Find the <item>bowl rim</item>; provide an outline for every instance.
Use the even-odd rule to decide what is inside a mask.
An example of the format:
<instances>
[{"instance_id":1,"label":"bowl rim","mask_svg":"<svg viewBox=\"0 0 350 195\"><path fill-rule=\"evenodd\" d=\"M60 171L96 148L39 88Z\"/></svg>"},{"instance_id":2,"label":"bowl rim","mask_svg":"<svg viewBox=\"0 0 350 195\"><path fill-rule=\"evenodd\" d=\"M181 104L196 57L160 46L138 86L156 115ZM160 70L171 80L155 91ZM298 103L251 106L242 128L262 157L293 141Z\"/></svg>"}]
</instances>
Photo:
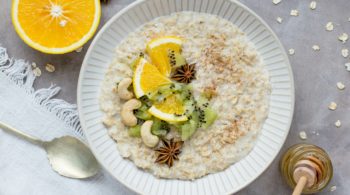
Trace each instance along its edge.
<instances>
[{"instance_id":1,"label":"bowl rim","mask_svg":"<svg viewBox=\"0 0 350 195\"><path fill-rule=\"evenodd\" d=\"M277 148L276 152L272 155L270 162L266 163L261 172L254 177L250 178L245 184L241 185L237 188L230 191L226 194L230 194L238 192L245 188L262 175L267 169L275 161L277 156L280 152L286 141L287 136L289 135L292 122L294 117L295 101L295 86L294 82L293 71L291 67L290 61L285 49L278 37L272 29L261 17L248 7L242 3L236 0L224 0L233 3L252 14L268 31L272 35L279 47L284 58L284 62L288 69L288 75L290 79L291 101L290 103L291 107L290 109L291 113L286 126L287 130L283 137L281 138L282 142ZM116 20L130 9L142 3L151 0L136 0L136 1L128 5L118 12L111 17L102 27L97 33L93 39L85 55L81 68L77 85L77 101L78 113L82 129L89 146L93 146L90 141L86 136L86 126L83 113L82 112L81 92L81 88L83 80L83 76L88 65L87 62L90 57L94 47L104 33ZM132 191L142 195L142 192L134 188L127 183L121 180L112 174L109 169L100 159L99 155L93 147L89 147L98 161L101 165L112 177Z\"/></svg>"}]
</instances>

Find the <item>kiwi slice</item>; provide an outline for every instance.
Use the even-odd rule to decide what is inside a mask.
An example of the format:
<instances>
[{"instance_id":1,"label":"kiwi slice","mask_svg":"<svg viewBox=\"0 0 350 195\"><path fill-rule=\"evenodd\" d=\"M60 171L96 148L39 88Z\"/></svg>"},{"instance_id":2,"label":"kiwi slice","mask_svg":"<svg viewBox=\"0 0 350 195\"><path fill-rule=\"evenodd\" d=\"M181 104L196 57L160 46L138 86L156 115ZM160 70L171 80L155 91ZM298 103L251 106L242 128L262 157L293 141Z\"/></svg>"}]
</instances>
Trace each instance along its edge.
<instances>
[{"instance_id":1,"label":"kiwi slice","mask_svg":"<svg viewBox=\"0 0 350 195\"><path fill-rule=\"evenodd\" d=\"M170 131L170 127L169 126L165 121L157 119L154 119L153 122L153 126L152 124L151 130L152 134L162 137L163 137Z\"/></svg>"},{"instance_id":2,"label":"kiwi slice","mask_svg":"<svg viewBox=\"0 0 350 195\"><path fill-rule=\"evenodd\" d=\"M142 106L138 109L134 111L135 116L140 119L144 120L148 120L152 118L152 115L148 113L148 106L144 104L142 104Z\"/></svg>"},{"instance_id":3,"label":"kiwi slice","mask_svg":"<svg viewBox=\"0 0 350 195\"><path fill-rule=\"evenodd\" d=\"M131 127L129 128L128 132L129 136L134 137L141 137L141 125L135 125L137 126Z\"/></svg>"},{"instance_id":4,"label":"kiwi slice","mask_svg":"<svg viewBox=\"0 0 350 195\"><path fill-rule=\"evenodd\" d=\"M197 123L193 120L191 120L189 121L183 125L181 127L181 139L184 141L188 139L193 135L197 128Z\"/></svg>"},{"instance_id":5,"label":"kiwi slice","mask_svg":"<svg viewBox=\"0 0 350 195\"><path fill-rule=\"evenodd\" d=\"M213 110L210 108L206 108L204 111L204 120L202 124L203 129L204 128L207 128L212 125L217 118L217 113Z\"/></svg>"},{"instance_id":6,"label":"kiwi slice","mask_svg":"<svg viewBox=\"0 0 350 195\"><path fill-rule=\"evenodd\" d=\"M184 124L180 126L181 134L181 139L184 141L190 138L194 133L197 130L199 122L199 116L198 112L194 111L189 117L190 120L185 123Z\"/></svg>"},{"instance_id":7,"label":"kiwi slice","mask_svg":"<svg viewBox=\"0 0 350 195\"><path fill-rule=\"evenodd\" d=\"M169 63L173 69L174 68L180 67L186 64L186 60L179 52L172 50L168 50L168 57Z\"/></svg>"}]
</instances>

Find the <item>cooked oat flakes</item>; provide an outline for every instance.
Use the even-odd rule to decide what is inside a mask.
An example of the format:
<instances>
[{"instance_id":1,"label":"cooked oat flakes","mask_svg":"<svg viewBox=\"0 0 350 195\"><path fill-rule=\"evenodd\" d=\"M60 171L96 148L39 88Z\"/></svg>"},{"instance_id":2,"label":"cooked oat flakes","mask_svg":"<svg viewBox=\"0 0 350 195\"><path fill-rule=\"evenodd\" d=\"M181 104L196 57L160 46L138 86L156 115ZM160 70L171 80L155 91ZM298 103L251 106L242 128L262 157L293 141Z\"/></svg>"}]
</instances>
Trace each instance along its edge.
<instances>
[{"instance_id":1,"label":"cooked oat flakes","mask_svg":"<svg viewBox=\"0 0 350 195\"><path fill-rule=\"evenodd\" d=\"M243 32L227 20L209 14L188 12L182 12L158 18L146 24L135 32L129 34L116 48L116 57L109 67L104 79L99 100L101 109L108 116L114 116L112 121L108 121L108 124L116 123L109 128L109 134L115 141L120 155L133 161L137 167L144 169L159 177L167 178L194 179L210 173L215 173L224 169L246 156L253 147L262 125L267 116L269 107L268 100L271 88L268 74L261 59L254 46L246 37ZM186 40L182 47L182 54L190 65L196 63L196 79L192 81L193 89L193 95L198 97L202 92L208 89L215 89L215 94L211 100L211 107L218 113L218 117L212 126L203 131L197 130L190 139L184 142L179 158L170 169L165 165L154 164L157 156L154 150L145 146L139 138L130 137L127 129L120 121L120 109L121 101L113 90L115 83L126 77L132 77L133 72L129 65L136 59L130 56L138 56L140 52L145 50L146 43L155 36L166 34L178 36ZM171 130L167 135L166 139L178 136L177 132Z\"/></svg>"}]
</instances>

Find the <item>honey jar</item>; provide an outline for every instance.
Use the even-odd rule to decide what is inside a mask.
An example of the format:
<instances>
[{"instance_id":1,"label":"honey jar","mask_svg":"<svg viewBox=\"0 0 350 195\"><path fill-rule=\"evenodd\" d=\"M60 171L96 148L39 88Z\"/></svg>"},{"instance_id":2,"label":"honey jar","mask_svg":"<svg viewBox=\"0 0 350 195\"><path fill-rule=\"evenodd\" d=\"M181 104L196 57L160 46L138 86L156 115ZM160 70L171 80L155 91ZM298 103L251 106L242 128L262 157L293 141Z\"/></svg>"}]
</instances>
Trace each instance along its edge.
<instances>
[{"instance_id":1,"label":"honey jar","mask_svg":"<svg viewBox=\"0 0 350 195\"><path fill-rule=\"evenodd\" d=\"M310 194L319 192L326 187L331 180L333 175L333 169L331 161L327 153L321 148L317 146L309 144L298 144L289 148L283 156L280 163L280 170L283 177L287 183L290 187L295 188L295 192L299 187L299 193L292 193L295 194Z\"/></svg>"}]
</instances>

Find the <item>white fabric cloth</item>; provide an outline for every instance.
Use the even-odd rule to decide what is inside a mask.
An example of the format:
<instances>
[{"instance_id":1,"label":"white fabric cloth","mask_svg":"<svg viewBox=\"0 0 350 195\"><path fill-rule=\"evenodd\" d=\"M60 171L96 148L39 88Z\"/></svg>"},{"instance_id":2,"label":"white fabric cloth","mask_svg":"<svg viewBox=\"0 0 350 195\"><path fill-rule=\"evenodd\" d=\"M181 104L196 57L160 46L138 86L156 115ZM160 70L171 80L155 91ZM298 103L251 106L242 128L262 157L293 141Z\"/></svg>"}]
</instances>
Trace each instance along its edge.
<instances>
[{"instance_id":1,"label":"white fabric cloth","mask_svg":"<svg viewBox=\"0 0 350 195\"><path fill-rule=\"evenodd\" d=\"M35 79L30 65L23 60L15 60L8 57L5 49L0 47L0 120L34 136L46 140L65 135L72 135L82 139L83 138L75 105L68 104L65 101L51 98L60 91L58 87L52 87L35 91L32 86ZM95 195L126 194L131 192L103 170L96 176L92 178L84 180L69 179L61 176L52 170L49 164L44 150L13 135L4 130L0 129L0 195L90 195Z\"/></svg>"}]
</instances>

